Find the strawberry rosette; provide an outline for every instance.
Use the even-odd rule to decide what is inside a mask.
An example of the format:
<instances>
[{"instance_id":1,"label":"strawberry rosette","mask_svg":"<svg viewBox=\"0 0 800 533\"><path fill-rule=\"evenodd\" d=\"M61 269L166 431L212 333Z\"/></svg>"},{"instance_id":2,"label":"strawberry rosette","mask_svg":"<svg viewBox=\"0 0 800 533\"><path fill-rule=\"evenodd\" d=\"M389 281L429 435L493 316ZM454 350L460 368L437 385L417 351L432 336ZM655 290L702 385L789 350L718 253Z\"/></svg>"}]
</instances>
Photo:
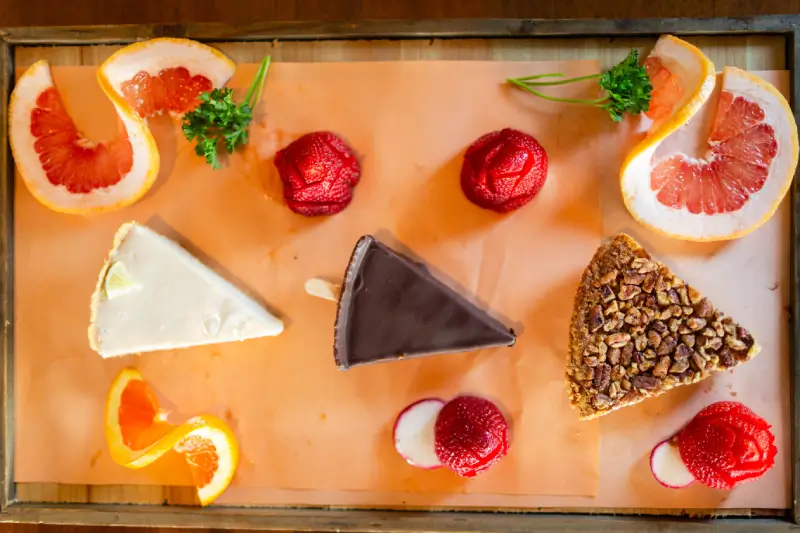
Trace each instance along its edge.
<instances>
[{"instance_id":1,"label":"strawberry rosette","mask_svg":"<svg viewBox=\"0 0 800 533\"><path fill-rule=\"evenodd\" d=\"M760 477L774 466L777 450L774 437L767 422L741 403L735 402L718 402L708 406L697 414L683 429L677 436L678 445L681 459L695 478L703 484L716 489L729 490L738 485L752 481Z\"/></svg>"}]
</instances>

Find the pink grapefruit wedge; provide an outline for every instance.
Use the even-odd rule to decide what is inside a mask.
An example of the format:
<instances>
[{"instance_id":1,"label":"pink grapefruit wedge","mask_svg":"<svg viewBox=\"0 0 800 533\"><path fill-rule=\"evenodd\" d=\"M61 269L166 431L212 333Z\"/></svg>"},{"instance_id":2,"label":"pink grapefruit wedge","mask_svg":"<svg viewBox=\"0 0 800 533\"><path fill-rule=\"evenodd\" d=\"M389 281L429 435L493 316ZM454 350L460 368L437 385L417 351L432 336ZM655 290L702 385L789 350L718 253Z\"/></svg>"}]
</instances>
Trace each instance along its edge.
<instances>
[{"instance_id":1,"label":"pink grapefruit wedge","mask_svg":"<svg viewBox=\"0 0 800 533\"><path fill-rule=\"evenodd\" d=\"M703 153L695 154L658 150L668 136L681 135L680 131L708 100L716 78L712 65L698 49L678 39L663 37L645 63L654 85L653 100L648 115L653 121L647 136L632 150L622 166L621 188L625 205L636 220L656 232L679 239L697 241L714 241L738 238L761 226L774 214L791 185L798 160L798 134L792 111L782 94L768 82L739 68L727 67L723 70L720 95Z\"/></svg>"}]
</instances>

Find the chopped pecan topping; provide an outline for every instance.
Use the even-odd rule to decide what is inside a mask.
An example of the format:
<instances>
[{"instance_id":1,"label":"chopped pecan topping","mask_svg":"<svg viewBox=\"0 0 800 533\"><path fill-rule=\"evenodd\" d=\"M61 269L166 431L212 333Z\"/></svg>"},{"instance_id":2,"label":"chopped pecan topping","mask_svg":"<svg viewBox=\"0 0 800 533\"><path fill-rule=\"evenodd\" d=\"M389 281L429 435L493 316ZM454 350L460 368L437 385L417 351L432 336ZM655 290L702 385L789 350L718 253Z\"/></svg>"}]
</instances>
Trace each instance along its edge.
<instances>
[{"instance_id":1,"label":"chopped pecan topping","mask_svg":"<svg viewBox=\"0 0 800 533\"><path fill-rule=\"evenodd\" d=\"M682 360L686 359L690 357L692 353L691 349L685 344L682 343L676 347L674 358L677 360Z\"/></svg>"},{"instance_id":2,"label":"chopped pecan topping","mask_svg":"<svg viewBox=\"0 0 800 533\"><path fill-rule=\"evenodd\" d=\"M590 332L595 333L603 324L604 320L603 315L603 311L602 306L598 305L593 307L589 314L589 328Z\"/></svg>"},{"instance_id":3,"label":"chopped pecan topping","mask_svg":"<svg viewBox=\"0 0 800 533\"><path fill-rule=\"evenodd\" d=\"M698 331L704 328L707 323L706 319L697 317L690 317L686 322L687 326L693 331Z\"/></svg>"},{"instance_id":4,"label":"chopped pecan topping","mask_svg":"<svg viewBox=\"0 0 800 533\"><path fill-rule=\"evenodd\" d=\"M659 320L654 320L651 325L652 329L660 334L663 334L668 332L668 327L663 322Z\"/></svg>"},{"instance_id":5,"label":"chopped pecan topping","mask_svg":"<svg viewBox=\"0 0 800 533\"><path fill-rule=\"evenodd\" d=\"M650 273L655 271L658 269L658 265L654 262L647 261L646 263L641 266L638 270L639 273L642 274Z\"/></svg>"},{"instance_id":6,"label":"chopped pecan topping","mask_svg":"<svg viewBox=\"0 0 800 533\"><path fill-rule=\"evenodd\" d=\"M659 378L663 379L667 374L671 365L671 361L669 356L662 356L652 371L653 375Z\"/></svg>"},{"instance_id":7,"label":"chopped pecan topping","mask_svg":"<svg viewBox=\"0 0 800 533\"><path fill-rule=\"evenodd\" d=\"M715 337L708 340L705 347L706 349L715 351L721 348L723 344L723 343L722 339L718 337Z\"/></svg>"},{"instance_id":8,"label":"chopped pecan topping","mask_svg":"<svg viewBox=\"0 0 800 533\"><path fill-rule=\"evenodd\" d=\"M671 303L669 296L666 291L662 290L658 290L656 293L656 298L658 305L663 306L669 306Z\"/></svg>"},{"instance_id":9,"label":"chopped pecan topping","mask_svg":"<svg viewBox=\"0 0 800 533\"><path fill-rule=\"evenodd\" d=\"M632 339L629 333L618 332L608 336L606 339L606 343L610 346L616 348L621 348Z\"/></svg>"},{"instance_id":10,"label":"chopped pecan topping","mask_svg":"<svg viewBox=\"0 0 800 533\"><path fill-rule=\"evenodd\" d=\"M662 341L657 350L656 350L658 355L668 355L672 353L675 349L677 345L677 341L673 337L668 335L662 339Z\"/></svg>"},{"instance_id":11,"label":"chopped pecan topping","mask_svg":"<svg viewBox=\"0 0 800 533\"><path fill-rule=\"evenodd\" d=\"M605 363L600 363L595 370L594 383L595 388L602 392L605 392L609 385L611 377L611 367Z\"/></svg>"},{"instance_id":12,"label":"chopped pecan topping","mask_svg":"<svg viewBox=\"0 0 800 533\"><path fill-rule=\"evenodd\" d=\"M712 307L710 303L706 298L702 298L699 302L695 303L694 307L694 311L696 316L702 318L707 318L711 315Z\"/></svg>"},{"instance_id":13,"label":"chopped pecan topping","mask_svg":"<svg viewBox=\"0 0 800 533\"><path fill-rule=\"evenodd\" d=\"M652 292L655 286L657 275L654 271L646 274L644 280L642 284L642 289L648 294Z\"/></svg>"},{"instance_id":14,"label":"chopped pecan topping","mask_svg":"<svg viewBox=\"0 0 800 533\"><path fill-rule=\"evenodd\" d=\"M626 404L635 401L639 399L641 395L639 393L636 389L632 389L625 394L620 400L620 403Z\"/></svg>"},{"instance_id":15,"label":"chopped pecan topping","mask_svg":"<svg viewBox=\"0 0 800 533\"><path fill-rule=\"evenodd\" d=\"M675 305L680 304L680 300L679 296L677 292L674 288L671 288L667 291L670 302Z\"/></svg>"},{"instance_id":16,"label":"chopped pecan topping","mask_svg":"<svg viewBox=\"0 0 800 533\"><path fill-rule=\"evenodd\" d=\"M618 295L619 300L625 301L633 299L636 296L641 293L641 287L634 285L622 285Z\"/></svg>"},{"instance_id":17,"label":"chopped pecan topping","mask_svg":"<svg viewBox=\"0 0 800 533\"><path fill-rule=\"evenodd\" d=\"M675 361L671 366L668 373L676 374L680 374L688 369L690 364L687 360L681 360L679 361Z\"/></svg>"},{"instance_id":18,"label":"chopped pecan topping","mask_svg":"<svg viewBox=\"0 0 800 533\"><path fill-rule=\"evenodd\" d=\"M596 282L598 286L606 285L610 284L615 281L618 274L618 270L611 270L603 276Z\"/></svg>"},{"instance_id":19,"label":"chopped pecan topping","mask_svg":"<svg viewBox=\"0 0 800 533\"><path fill-rule=\"evenodd\" d=\"M696 290L692 287L688 287L688 293L689 299L691 304L695 304L700 302L703 298L701 294Z\"/></svg>"},{"instance_id":20,"label":"chopped pecan topping","mask_svg":"<svg viewBox=\"0 0 800 533\"><path fill-rule=\"evenodd\" d=\"M623 279L622 283L629 285L642 285L645 279L646 275L633 271L629 271L623 275Z\"/></svg>"},{"instance_id":21,"label":"chopped pecan topping","mask_svg":"<svg viewBox=\"0 0 800 533\"><path fill-rule=\"evenodd\" d=\"M602 299L604 303L608 303L615 298L614 293L610 286L606 284L601 287L601 293Z\"/></svg>"},{"instance_id":22,"label":"chopped pecan topping","mask_svg":"<svg viewBox=\"0 0 800 533\"><path fill-rule=\"evenodd\" d=\"M749 350L755 343L753 338L745 328L739 327L737 329L737 335L741 341L747 348Z\"/></svg>"},{"instance_id":23,"label":"chopped pecan topping","mask_svg":"<svg viewBox=\"0 0 800 533\"><path fill-rule=\"evenodd\" d=\"M658 332L654 330L650 330L647 334L647 338L648 344L652 347L657 349L660 345L662 341L662 337Z\"/></svg>"},{"instance_id":24,"label":"chopped pecan topping","mask_svg":"<svg viewBox=\"0 0 800 533\"><path fill-rule=\"evenodd\" d=\"M630 325L635 326L640 324L642 312L636 307L632 307L626 311L627 313L624 319L624 322Z\"/></svg>"},{"instance_id":25,"label":"chopped pecan topping","mask_svg":"<svg viewBox=\"0 0 800 533\"><path fill-rule=\"evenodd\" d=\"M726 367L730 367L735 365L735 361L730 349L726 345L719 351L719 358L720 364Z\"/></svg>"},{"instance_id":26,"label":"chopped pecan topping","mask_svg":"<svg viewBox=\"0 0 800 533\"><path fill-rule=\"evenodd\" d=\"M634 388L641 389L650 390L654 390L659 386L661 382L658 378L654 377L642 376L635 376L631 381Z\"/></svg>"},{"instance_id":27,"label":"chopped pecan topping","mask_svg":"<svg viewBox=\"0 0 800 533\"><path fill-rule=\"evenodd\" d=\"M634 350L634 345L633 343L629 341L622 349L622 355L623 359L626 357L630 357L632 354Z\"/></svg>"},{"instance_id":28,"label":"chopped pecan topping","mask_svg":"<svg viewBox=\"0 0 800 533\"><path fill-rule=\"evenodd\" d=\"M592 404L595 408L599 410L603 410L607 409L611 406L612 400L610 397L604 394L596 394L592 400Z\"/></svg>"},{"instance_id":29,"label":"chopped pecan topping","mask_svg":"<svg viewBox=\"0 0 800 533\"><path fill-rule=\"evenodd\" d=\"M680 300L681 305L686 306L690 306L691 303L688 295L688 291L686 286L680 286L677 290Z\"/></svg>"}]
</instances>

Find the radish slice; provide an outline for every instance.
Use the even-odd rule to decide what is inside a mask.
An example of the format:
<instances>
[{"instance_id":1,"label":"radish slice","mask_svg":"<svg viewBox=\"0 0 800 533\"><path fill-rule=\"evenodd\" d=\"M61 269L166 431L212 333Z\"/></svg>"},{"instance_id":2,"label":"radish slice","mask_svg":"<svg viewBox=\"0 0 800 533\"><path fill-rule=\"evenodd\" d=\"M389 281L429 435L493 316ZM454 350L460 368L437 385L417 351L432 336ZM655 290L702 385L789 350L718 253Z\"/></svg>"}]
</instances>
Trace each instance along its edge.
<instances>
[{"instance_id":1,"label":"radish slice","mask_svg":"<svg viewBox=\"0 0 800 533\"><path fill-rule=\"evenodd\" d=\"M650 467L654 476L659 483L668 488L677 489L688 487L695 481L694 477L689 471L681 459L677 444L670 438L660 443L652 450L650 458Z\"/></svg>"},{"instance_id":2,"label":"radish slice","mask_svg":"<svg viewBox=\"0 0 800 533\"><path fill-rule=\"evenodd\" d=\"M410 405L399 414L394 427L393 435L395 446L399 454L411 465L425 469L434 469L442 466L435 451L435 425L438 414L445 404L443 400L435 398L426 398Z\"/></svg>"}]
</instances>

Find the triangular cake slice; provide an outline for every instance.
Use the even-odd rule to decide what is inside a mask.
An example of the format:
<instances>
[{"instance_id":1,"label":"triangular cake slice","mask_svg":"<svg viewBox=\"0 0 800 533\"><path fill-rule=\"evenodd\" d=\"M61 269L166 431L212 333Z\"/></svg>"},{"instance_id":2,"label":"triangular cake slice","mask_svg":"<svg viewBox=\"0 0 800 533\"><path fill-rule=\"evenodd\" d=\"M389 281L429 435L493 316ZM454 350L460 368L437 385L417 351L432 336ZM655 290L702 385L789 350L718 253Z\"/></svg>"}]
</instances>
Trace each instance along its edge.
<instances>
[{"instance_id":1,"label":"triangular cake slice","mask_svg":"<svg viewBox=\"0 0 800 533\"><path fill-rule=\"evenodd\" d=\"M511 330L431 275L425 267L394 251L371 236L364 236L356 244L346 271L340 294L335 327L334 354L337 366L343 370L353 366L399 359L446 353L462 352L515 344L516 338Z\"/></svg>"},{"instance_id":2,"label":"triangular cake slice","mask_svg":"<svg viewBox=\"0 0 800 533\"><path fill-rule=\"evenodd\" d=\"M100 273L91 302L91 319L89 335L90 346L104 358L145 352L235 341L278 335L283 331L283 322L202 263L178 244L144 226L134 223L126 223L116 233L112 249Z\"/></svg>"},{"instance_id":3,"label":"triangular cake slice","mask_svg":"<svg viewBox=\"0 0 800 533\"><path fill-rule=\"evenodd\" d=\"M760 349L748 331L720 311L694 288L686 284L627 235L619 234L599 248L585 271L576 294L570 332L570 352L566 370L570 401L582 420L592 419L661 394L675 387L697 383L716 371L723 371L744 363L756 355Z\"/></svg>"}]
</instances>

